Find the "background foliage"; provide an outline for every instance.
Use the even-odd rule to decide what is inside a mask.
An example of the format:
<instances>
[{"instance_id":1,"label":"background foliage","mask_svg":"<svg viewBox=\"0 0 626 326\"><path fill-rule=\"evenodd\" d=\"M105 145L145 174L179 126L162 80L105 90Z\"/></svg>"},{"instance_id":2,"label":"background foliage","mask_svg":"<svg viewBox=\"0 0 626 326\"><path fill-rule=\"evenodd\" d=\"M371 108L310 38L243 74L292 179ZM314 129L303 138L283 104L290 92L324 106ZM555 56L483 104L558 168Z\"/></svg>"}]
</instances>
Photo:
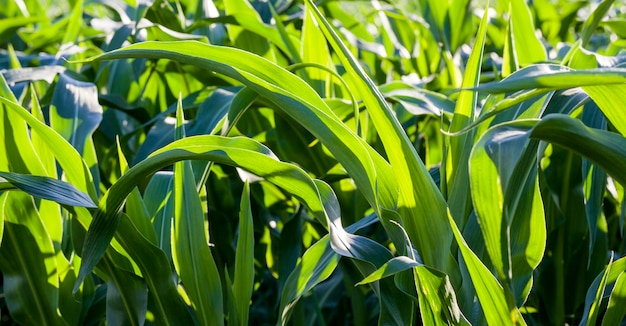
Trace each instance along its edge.
<instances>
[{"instance_id":1,"label":"background foliage","mask_svg":"<svg viewBox=\"0 0 626 326\"><path fill-rule=\"evenodd\" d=\"M399 325L624 324L626 310L625 205L626 130L625 3L618 1L401 1L223 0L187 1L76 0L72 1L0 0L0 226L1 320L2 325L125 325L370 324Z\"/></svg>"}]
</instances>

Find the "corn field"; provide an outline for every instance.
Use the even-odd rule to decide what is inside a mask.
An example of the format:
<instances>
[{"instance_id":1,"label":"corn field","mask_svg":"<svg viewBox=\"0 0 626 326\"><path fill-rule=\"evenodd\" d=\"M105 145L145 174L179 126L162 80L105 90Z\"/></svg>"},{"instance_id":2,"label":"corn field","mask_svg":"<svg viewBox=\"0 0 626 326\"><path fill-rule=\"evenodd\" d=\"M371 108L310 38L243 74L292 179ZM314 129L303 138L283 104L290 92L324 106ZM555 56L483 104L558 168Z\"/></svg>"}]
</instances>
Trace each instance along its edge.
<instances>
[{"instance_id":1,"label":"corn field","mask_svg":"<svg viewBox=\"0 0 626 326\"><path fill-rule=\"evenodd\" d=\"M626 200L626 1L504 0L479 1L461 0L342 0L0 0L0 325L626 325Z\"/></svg>"}]
</instances>

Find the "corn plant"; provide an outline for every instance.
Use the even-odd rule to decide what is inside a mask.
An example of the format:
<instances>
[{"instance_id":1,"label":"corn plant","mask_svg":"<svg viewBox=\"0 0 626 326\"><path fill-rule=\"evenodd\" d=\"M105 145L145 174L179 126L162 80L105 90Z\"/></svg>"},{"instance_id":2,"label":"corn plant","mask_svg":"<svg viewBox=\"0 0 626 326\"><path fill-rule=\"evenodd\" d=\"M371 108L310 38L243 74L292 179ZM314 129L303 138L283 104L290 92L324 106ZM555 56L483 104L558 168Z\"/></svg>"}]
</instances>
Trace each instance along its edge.
<instances>
[{"instance_id":1,"label":"corn plant","mask_svg":"<svg viewBox=\"0 0 626 326\"><path fill-rule=\"evenodd\" d=\"M74 1L62 2L1 1L3 18L0 22L0 139L0 256L2 324L14 325L212 325L285 324L428 325L623 324L626 313L626 267L624 237L626 166L626 78L622 4L616 1L585 2L509 0L478 4L467 0L399 2L205 0L201 1Z\"/></svg>"}]
</instances>

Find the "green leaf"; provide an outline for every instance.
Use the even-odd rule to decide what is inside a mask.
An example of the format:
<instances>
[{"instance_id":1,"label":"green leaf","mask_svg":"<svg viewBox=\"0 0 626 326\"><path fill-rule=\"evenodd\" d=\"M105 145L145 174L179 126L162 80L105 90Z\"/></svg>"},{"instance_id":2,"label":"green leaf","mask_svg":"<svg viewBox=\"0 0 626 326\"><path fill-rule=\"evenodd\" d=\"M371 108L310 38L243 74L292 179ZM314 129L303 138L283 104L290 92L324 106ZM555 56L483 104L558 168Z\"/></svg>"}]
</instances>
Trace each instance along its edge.
<instances>
[{"instance_id":1,"label":"green leaf","mask_svg":"<svg viewBox=\"0 0 626 326\"><path fill-rule=\"evenodd\" d=\"M402 222L418 251L426 264L446 272L453 273L451 266L452 259L448 248L452 238L444 218L447 206L444 199L397 119L385 99L353 55L347 48L329 23L311 0L306 2L331 46L336 52L347 72L347 81L351 91L362 99L384 145L386 152L394 171L391 177L395 177L394 181L384 179L381 170L378 175L378 199L373 207L378 211L382 208L393 209L397 206L402 217ZM380 191L383 183L391 185L399 184L400 195L398 203L387 201L396 197ZM383 220L383 224L398 248L402 248L403 236L393 229ZM339 161L345 165L347 163L338 157ZM350 173L355 180L358 176ZM437 241L426 240L435 238Z\"/></svg>"},{"instance_id":2,"label":"green leaf","mask_svg":"<svg viewBox=\"0 0 626 326\"><path fill-rule=\"evenodd\" d=\"M608 264L603 273L599 283L597 286L595 295L589 309L589 313L586 319L583 315L583 321L585 325L596 325L596 321L600 314L600 309L603 298L603 295L607 286L609 276L613 261L611 260ZM590 293L588 291L588 296Z\"/></svg>"},{"instance_id":3,"label":"green leaf","mask_svg":"<svg viewBox=\"0 0 626 326\"><path fill-rule=\"evenodd\" d=\"M581 42L582 47L587 47L598 26L607 14L611 8L615 0L603 0L595 9L592 13L588 16L583 25L582 31Z\"/></svg>"},{"instance_id":4,"label":"green leaf","mask_svg":"<svg viewBox=\"0 0 626 326\"><path fill-rule=\"evenodd\" d=\"M63 45L67 46L67 44L73 44L77 42L79 36L83 21L83 16L82 18L83 10L83 0L76 0L73 4L71 14L69 17L69 21L64 34L62 42Z\"/></svg>"},{"instance_id":5,"label":"green leaf","mask_svg":"<svg viewBox=\"0 0 626 326\"><path fill-rule=\"evenodd\" d=\"M83 154L86 139L94 132L102 119L102 114L103 110L98 101L98 90L94 84L77 80L66 74L60 74L52 99L50 110L50 122L52 127L77 149L79 153Z\"/></svg>"},{"instance_id":6,"label":"green leaf","mask_svg":"<svg viewBox=\"0 0 626 326\"><path fill-rule=\"evenodd\" d=\"M522 90L537 89L560 89L587 86L621 84L626 82L626 68L603 68L576 70L563 66L551 64L535 64L519 70L501 81L483 84L475 88L476 90L493 94L514 92Z\"/></svg>"},{"instance_id":7,"label":"green leaf","mask_svg":"<svg viewBox=\"0 0 626 326\"><path fill-rule=\"evenodd\" d=\"M19 113L12 109L12 104L18 101L9 88L3 76L0 73L0 100L6 105L0 105L0 122L2 126L0 130L2 138L3 146L0 146L0 153L5 166L3 170L9 170L19 173L41 175L46 175L44 167L42 166L30 140L30 135L26 124L23 120L19 118Z\"/></svg>"},{"instance_id":8,"label":"green leaf","mask_svg":"<svg viewBox=\"0 0 626 326\"><path fill-rule=\"evenodd\" d=\"M473 203L489 256L500 280L508 285L506 290L512 294L518 304L524 303L528 293L533 271L542 259L547 239L543 206L538 187L536 158L539 142L527 139L531 129L536 125L536 120L518 120L497 125L489 129L474 146L470 160L470 177Z\"/></svg>"},{"instance_id":9,"label":"green leaf","mask_svg":"<svg viewBox=\"0 0 626 326\"><path fill-rule=\"evenodd\" d=\"M304 16L302 30L302 41L300 51L300 56L302 62L319 64L324 67L334 70L334 66L330 59L330 55L325 38L316 21L309 7L305 7L304 12ZM311 68L306 68L306 75L311 81L313 87L322 97L326 92L325 84L329 84L329 75L319 69ZM315 51L310 50L315 48Z\"/></svg>"},{"instance_id":10,"label":"green leaf","mask_svg":"<svg viewBox=\"0 0 626 326\"><path fill-rule=\"evenodd\" d=\"M0 96L0 102L4 104L4 108L9 110L15 114L16 119L25 121L31 128L31 132L38 133L39 137L48 144L50 150L51 150L60 166L65 172L66 177L69 182L79 190L88 194L92 199L96 198L95 189L89 169L76 150L64 139L59 134L30 114L27 110L10 100ZM14 120L12 123L17 124Z\"/></svg>"},{"instance_id":11,"label":"green leaf","mask_svg":"<svg viewBox=\"0 0 626 326\"><path fill-rule=\"evenodd\" d=\"M405 110L415 115L439 115L452 113L454 110L455 103L445 96L439 93L433 92L426 89L418 88L403 82L394 81L389 83L379 86L379 90L385 97L389 101L397 102L403 106Z\"/></svg>"},{"instance_id":12,"label":"green leaf","mask_svg":"<svg viewBox=\"0 0 626 326\"><path fill-rule=\"evenodd\" d=\"M476 255L468 246L450 214L448 214L448 219L457 243L468 270L487 323L491 325L525 325L525 322L519 311L515 306L514 303L507 299L504 289Z\"/></svg>"},{"instance_id":13,"label":"green leaf","mask_svg":"<svg viewBox=\"0 0 626 326\"><path fill-rule=\"evenodd\" d=\"M53 244L45 229L32 197L23 193L7 193L0 196L0 200L4 201L2 214L4 222L4 229L2 241L0 248L0 269L3 275L3 286L6 302L12 317L21 324L44 325L64 325L58 313L59 293L59 284L58 273Z\"/></svg>"},{"instance_id":14,"label":"green leaf","mask_svg":"<svg viewBox=\"0 0 626 326\"><path fill-rule=\"evenodd\" d=\"M136 186L130 193L125 203L126 213L144 237L151 241L153 244L157 244L156 236L153 228L150 222L150 216L145 205L138 188ZM119 140L116 141L120 171L122 175L128 171L128 164L119 144Z\"/></svg>"},{"instance_id":15,"label":"green leaf","mask_svg":"<svg viewBox=\"0 0 626 326\"><path fill-rule=\"evenodd\" d=\"M623 320L626 313L626 271L619 274L616 280L609 298L607 309L602 321L602 325L616 325L620 324Z\"/></svg>"},{"instance_id":16,"label":"green leaf","mask_svg":"<svg viewBox=\"0 0 626 326\"><path fill-rule=\"evenodd\" d=\"M621 94L626 91L626 85L612 85L586 86L581 88L589 95L598 106L604 115L623 136L626 136L626 112L624 112L623 108L626 103L626 99Z\"/></svg>"},{"instance_id":17,"label":"green leaf","mask_svg":"<svg viewBox=\"0 0 626 326\"><path fill-rule=\"evenodd\" d=\"M307 250L298 264L289 276L282 291L280 303L278 325L286 325L296 304L302 295L306 293L319 283L327 279L335 269L339 261L340 256L331 249L329 236L326 236L318 241Z\"/></svg>"},{"instance_id":18,"label":"green leaf","mask_svg":"<svg viewBox=\"0 0 626 326\"><path fill-rule=\"evenodd\" d=\"M422 294L419 298L421 317L425 325L440 325L444 324L455 325L471 325L463 314L457 302L457 296L448 276L441 272L426 266L415 266L417 283Z\"/></svg>"},{"instance_id":19,"label":"green leaf","mask_svg":"<svg viewBox=\"0 0 626 326\"><path fill-rule=\"evenodd\" d=\"M585 304L584 313L582 317L581 324L590 322L591 320L595 321L599 313L598 308L600 302L605 296L606 289L613 287L614 292L617 280L624 277L621 277L626 270L626 258L623 257L614 261L611 259L602 272L596 277L587 291L585 299ZM624 311L623 307L610 308L614 311L609 312L607 307L607 314L614 315ZM620 298L623 291L623 281L620 282L617 294L616 300Z\"/></svg>"},{"instance_id":20,"label":"green leaf","mask_svg":"<svg viewBox=\"0 0 626 326\"><path fill-rule=\"evenodd\" d=\"M154 316L154 318L165 325L177 325L182 324L189 325L193 324L193 318L186 304L178 291L177 286L172 277L174 273L166 256L160 249L144 237L140 233L126 214L120 212L119 223L120 227L116 230L116 238L139 268L148 288L149 304L153 305L150 309ZM84 258L79 272L83 271L84 263ZM80 273L77 282L82 282ZM131 291L123 295L132 295ZM129 312L132 314L141 312ZM135 301L134 305L138 305Z\"/></svg>"},{"instance_id":21,"label":"green leaf","mask_svg":"<svg viewBox=\"0 0 626 326\"><path fill-rule=\"evenodd\" d=\"M173 172L169 171L159 171L152 176L144 192L144 202L151 217L152 224L157 238L157 244L165 253L171 262L171 236L172 218L174 214L174 206L172 194L173 184Z\"/></svg>"},{"instance_id":22,"label":"green leaf","mask_svg":"<svg viewBox=\"0 0 626 326\"><path fill-rule=\"evenodd\" d=\"M320 202L320 196L312 179L301 169L291 164L278 161L266 147L251 139L243 138L229 138L207 135L189 137L175 142L159 150L146 159L134 166L115 183L103 197L100 202L84 243L81 268L77 284L88 274L102 256L108 246L119 222L119 213L125 199L132 189L144 178L158 170L171 164L183 160L209 160L218 163L240 167L254 174L264 178L289 192L305 204L322 225L327 225L325 209Z\"/></svg>"},{"instance_id":23,"label":"green leaf","mask_svg":"<svg viewBox=\"0 0 626 326\"><path fill-rule=\"evenodd\" d=\"M450 138L444 163L442 169L445 173L444 191L447 195L449 210L462 230L471 210L471 198L469 190L469 173L468 162L474 139L474 132ZM485 42L487 23L487 9L483 16L470 57L468 61L462 83L462 88L472 88L478 85L480 77L480 67L482 60L482 54ZM457 100L449 131L454 132L461 130L473 122L478 100L478 92L465 90L461 92Z\"/></svg>"},{"instance_id":24,"label":"green leaf","mask_svg":"<svg viewBox=\"0 0 626 326\"><path fill-rule=\"evenodd\" d=\"M516 56L520 66L527 66L531 64L546 61L547 57L545 48L536 34L532 16L529 8L525 0L510 0L511 10L511 23L512 27L511 32Z\"/></svg>"},{"instance_id":25,"label":"green leaf","mask_svg":"<svg viewBox=\"0 0 626 326\"><path fill-rule=\"evenodd\" d=\"M90 197L77 189L71 184L58 180L47 177L28 175L9 172L0 172L0 176L17 188L35 197L50 200L64 205L73 206L78 206L92 208L97 207ZM3 187L0 180L0 188L7 189L4 185Z\"/></svg>"},{"instance_id":26,"label":"green leaf","mask_svg":"<svg viewBox=\"0 0 626 326\"><path fill-rule=\"evenodd\" d=\"M530 135L531 138L547 141L564 147L586 158L601 168L617 181L624 185L626 182L626 171L620 167L626 166L626 139L618 134L610 132L586 127L582 122L568 116L560 114L554 114L548 116L540 121L533 129Z\"/></svg>"},{"instance_id":27,"label":"green leaf","mask_svg":"<svg viewBox=\"0 0 626 326\"><path fill-rule=\"evenodd\" d=\"M137 325L143 325L145 322L148 298L147 286L144 280L133 274L117 268L105 259L103 259L103 264L109 278L107 282L106 304L106 321L120 325L124 324Z\"/></svg>"},{"instance_id":28,"label":"green leaf","mask_svg":"<svg viewBox=\"0 0 626 326\"><path fill-rule=\"evenodd\" d=\"M4 17L0 23L0 43L4 44L9 38L13 36L18 29L30 24L45 20L45 17Z\"/></svg>"},{"instance_id":29,"label":"green leaf","mask_svg":"<svg viewBox=\"0 0 626 326\"><path fill-rule=\"evenodd\" d=\"M205 218L200 197L196 188L196 184L190 161L181 161L174 164L174 222L172 232L172 255L173 261L192 306L201 325L224 325L223 312L222 289L219 273L209 247L209 240L208 231L205 226ZM185 135L183 124L184 119L181 99L179 98L177 110L176 139L183 139Z\"/></svg>"},{"instance_id":30,"label":"green leaf","mask_svg":"<svg viewBox=\"0 0 626 326\"><path fill-rule=\"evenodd\" d=\"M381 177L392 175L389 165L380 155L339 120L329 107L310 86L303 82L300 78L268 61L250 53L233 48L213 46L191 41L179 42L143 42L90 59L91 60L107 60L137 57L158 59L165 58L188 63L223 74L238 80L274 104L276 108L281 109L301 124L327 147L331 152L343 165L353 178L372 206L379 206L382 201L385 206L395 207L396 187L392 179ZM381 180L376 183L377 175Z\"/></svg>"},{"instance_id":31,"label":"green leaf","mask_svg":"<svg viewBox=\"0 0 626 326\"><path fill-rule=\"evenodd\" d=\"M355 285L361 285L373 282L381 279L382 278L387 277L412 268L417 266L421 266L423 265L414 260L406 256L401 256L393 258L384 264L374 272Z\"/></svg>"},{"instance_id":32,"label":"green leaf","mask_svg":"<svg viewBox=\"0 0 626 326\"><path fill-rule=\"evenodd\" d=\"M547 64L528 66L516 72L507 78L499 82L489 83L478 86L476 90L492 93L499 93L514 92L524 89L537 89L530 92L541 92L550 90L581 87L596 103L603 113L622 135L626 135L626 114L620 108L626 105L626 99L621 95L626 89L626 68L604 68L575 70L562 66Z\"/></svg>"},{"instance_id":33,"label":"green leaf","mask_svg":"<svg viewBox=\"0 0 626 326\"><path fill-rule=\"evenodd\" d=\"M239 224L239 234L237 244L235 264L235 271L233 289L234 298L233 299L236 305L239 325L248 325L249 307L254 285L254 234L253 219L250 204L250 194L249 185L246 181L244 185L240 209Z\"/></svg>"},{"instance_id":34,"label":"green leaf","mask_svg":"<svg viewBox=\"0 0 626 326\"><path fill-rule=\"evenodd\" d=\"M282 290L280 302L278 325L285 325L289 319L294 308L300 298L318 284L328 278L337 266L340 256L331 248L330 241L330 236L326 235L310 247L304 254L299 262L289 276ZM346 232L353 233L375 222L377 218L374 214L369 216L345 228Z\"/></svg>"}]
</instances>

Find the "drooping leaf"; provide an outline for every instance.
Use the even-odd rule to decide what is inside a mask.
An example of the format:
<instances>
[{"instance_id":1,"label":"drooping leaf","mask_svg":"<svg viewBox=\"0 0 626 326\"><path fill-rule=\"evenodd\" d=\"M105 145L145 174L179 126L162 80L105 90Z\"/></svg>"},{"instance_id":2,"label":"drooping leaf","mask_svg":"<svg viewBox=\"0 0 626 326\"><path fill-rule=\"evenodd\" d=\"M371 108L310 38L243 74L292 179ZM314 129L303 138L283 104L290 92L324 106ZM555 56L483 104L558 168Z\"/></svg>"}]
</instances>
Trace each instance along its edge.
<instances>
[{"instance_id":1,"label":"drooping leaf","mask_svg":"<svg viewBox=\"0 0 626 326\"><path fill-rule=\"evenodd\" d=\"M600 167L616 180L622 184L626 184L626 171L621 168L626 162L626 139L618 134L610 132L586 127L582 122L568 116L560 114L554 114L542 119L533 129L530 135L531 138L539 139L560 145L584 157Z\"/></svg>"},{"instance_id":2,"label":"drooping leaf","mask_svg":"<svg viewBox=\"0 0 626 326\"><path fill-rule=\"evenodd\" d=\"M524 89L561 89L588 86L618 84L626 82L626 69L622 68L603 68L584 70L575 70L562 66L551 64L536 64L522 69L512 74L507 78L501 81L482 84L476 88L476 90L489 93L505 93L518 91Z\"/></svg>"},{"instance_id":3,"label":"drooping leaf","mask_svg":"<svg viewBox=\"0 0 626 326\"><path fill-rule=\"evenodd\" d=\"M76 150L62 137L52 129L34 117L25 109L14 102L1 96L0 100L6 109L10 109L20 119L25 121L31 127L31 131L38 133L42 140L44 140L49 146L61 168L65 171L68 181L79 190L88 194L92 199L96 198L95 193L95 189L89 169Z\"/></svg>"},{"instance_id":4,"label":"drooping leaf","mask_svg":"<svg viewBox=\"0 0 626 326\"><path fill-rule=\"evenodd\" d=\"M328 234L311 246L304 254L299 262L289 276L281 294L279 313L277 325L283 325L287 324L295 306L300 298L318 284L328 278L335 269L339 261L340 256L331 248ZM364 218L356 223L345 228L346 232L353 233L364 227L376 222L377 217L371 214L368 218Z\"/></svg>"},{"instance_id":5,"label":"drooping leaf","mask_svg":"<svg viewBox=\"0 0 626 326\"><path fill-rule=\"evenodd\" d=\"M83 153L86 139L90 136L97 127L102 119L102 108L98 102L97 94L98 90L94 84L77 80L66 74L60 74L59 79L53 95L50 112L51 126L76 148L79 153Z\"/></svg>"},{"instance_id":6,"label":"drooping leaf","mask_svg":"<svg viewBox=\"0 0 626 326\"><path fill-rule=\"evenodd\" d=\"M416 266L420 266L422 265L406 256L401 256L393 258L387 262L373 273L369 275L357 284L355 285L360 285L370 283L378 280L382 278L390 276L405 270L411 269Z\"/></svg>"},{"instance_id":7,"label":"drooping leaf","mask_svg":"<svg viewBox=\"0 0 626 326\"><path fill-rule=\"evenodd\" d=\"M447 248L453 238L443 217L447 206L443 197L436 186L400 124L383 96L345 45L332 27L312 1L306 1L332 48L339 54L339 58L348 72L347 81L352 92L358 94L357 98L361 98L366 106L378 133L384 145L386 153L394 170L395 182L389 181L384 182L391 184L398 183L400 191L398 205L403 224L425 263L446 272L450 272L451 256ZM401 245L404 241L403 236L389 226L385 227L396 245ZM396 203L382 203L387 196L379 192L380 202L373 206L377 208L395 209ZM427 234L435 237L437 241L427 241ZM421 189L418 196L417 189ZM378 178L383 178L379 173ZM383 220L383 225L388 224Z\"/></svg>"},{"instance_id":8,"label":"drooping leaf","mask_svg":"<svg viewBox=\"0 0 626 326\"><path fill-rule=\"evenodd\" d=\"M71 184L55 179L47 177L21 174L10 172L0 172L0 176L17 188L35 197L54 201L60 204L71 206L78 206L92 208L97 207L90 197L77 189ZM8 189L4 186L0 185L0 188Z\"/></svg>"}]
</instances>

